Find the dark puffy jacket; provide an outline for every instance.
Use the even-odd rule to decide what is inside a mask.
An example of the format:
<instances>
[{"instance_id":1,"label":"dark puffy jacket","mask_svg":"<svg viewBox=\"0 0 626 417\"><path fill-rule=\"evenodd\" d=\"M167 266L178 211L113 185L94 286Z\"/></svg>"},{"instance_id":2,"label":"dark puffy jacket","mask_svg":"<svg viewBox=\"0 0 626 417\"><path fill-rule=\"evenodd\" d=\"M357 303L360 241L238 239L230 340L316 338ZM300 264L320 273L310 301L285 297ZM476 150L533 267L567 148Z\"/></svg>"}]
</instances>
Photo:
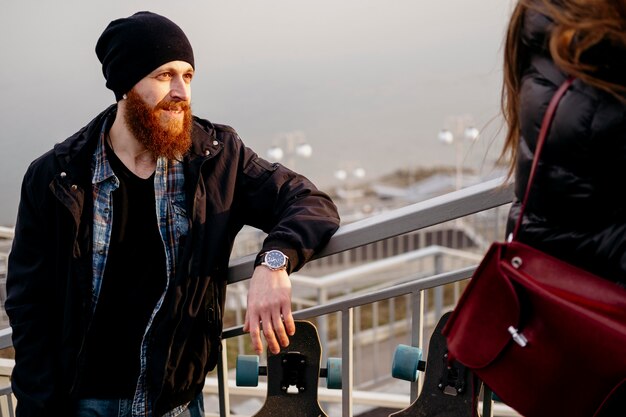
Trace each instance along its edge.
<instances>
[{"instance_id":1,"label":"dark puffy jacket","mask_svg":"<svg viewBox=\"0 0 626 417\"><path fill-rule=\"evenodd\" d=\"M192 149L185 159L185 184L190 225L186 241L181 243L176 276L155 319L149 353L148 379L152 392L159 393L154 402L155 415L159 415L194 398L202 389L206 373L215 365L220 347L221 326L229 258L235 236L245 223L268 232L262 250L281 249L289 256L291 272L300 268L339 226L338 214L332 201L305 178L277 164L270 164L245 147L232 128L194 118ZM116 110L114 105L94 119L90 124L32 163L24 178L13 246L9 260L6 308L13 330L16 361L11 385L18 400L18 417L69 415L66 409L81 368L80 351L89 321L91 296L92 222L91 160L104 120Z\"/></svg>"},{"instance_id":2,"label":"dark puffy jacket","mask_svg":"<svg viewBox=\"0 0 626 417\"><path fill-rule=\"evenodd\" d=\"M613 281L626 283L626 149L626 105L610 94L576 80L560 102L542 153L519 236L520 240ZM545 16L528 10L523 27L523 40L527 53L521 89L521 135L516 164L515 193L518 201L513 204L509 218L509 233L519 213L519 201L523 198L543 116L551 98L567 76L554 65L547 48L547 37L552 23ZM591 62L602 57L605 63L599 67L599 73L615 81L626 82L625 51L611 51L606 44L600 44L583 57Z\"/></svg>"}]
</instances>

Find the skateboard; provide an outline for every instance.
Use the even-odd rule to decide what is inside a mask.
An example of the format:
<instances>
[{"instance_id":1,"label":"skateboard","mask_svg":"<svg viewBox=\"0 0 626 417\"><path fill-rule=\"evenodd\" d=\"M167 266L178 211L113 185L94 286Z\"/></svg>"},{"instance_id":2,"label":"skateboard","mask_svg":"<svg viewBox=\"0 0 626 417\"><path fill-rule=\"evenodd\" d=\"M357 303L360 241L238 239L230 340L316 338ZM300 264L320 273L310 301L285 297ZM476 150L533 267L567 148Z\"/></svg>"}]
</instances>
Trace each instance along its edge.
<instances>
[{"instance_id":1,"label":"skateboard","mask_svg":"<svg viewBox=\"0 0 626 417\"><path fill-rule=\"evenodd\" d=\"M450 313L446 313L440 319L430 339L427 361L422 361L422 351L418 348L399 344L395 351L392 366L392 377L416 382L420 371L424 371L424 381L422 390L418 398L406 408L392 414L388 417L473 417L472 409L478 405L478 395L479 391L478 380L463 365L456 363L448 364L447 347L446 340L441 331L449 317Z\"/></svg>"},{"instance_id":2,"label":"skateboard","mask_svg":"<svg viewBox=\"0 0 626 417\"><path fill-rule=\"evenodd\" d=\"M296 333L290 337L290 343L288 347L284 348L277 354L267 353L267 366L259 366L259 357L255 355L239 355L237 359L236 372L236 385L241 386L258 386L258 375L267 375L267 395L263 406L253 417L285 416L316 417L327 417L326 413L321 409L318 399L318 385L320 376L326 378L328 388L341 389L341 358L329 358L325 369L320 368L322 349L317 329L312 323L307 321L296 320Z\"/></svg>"}]
</instances>

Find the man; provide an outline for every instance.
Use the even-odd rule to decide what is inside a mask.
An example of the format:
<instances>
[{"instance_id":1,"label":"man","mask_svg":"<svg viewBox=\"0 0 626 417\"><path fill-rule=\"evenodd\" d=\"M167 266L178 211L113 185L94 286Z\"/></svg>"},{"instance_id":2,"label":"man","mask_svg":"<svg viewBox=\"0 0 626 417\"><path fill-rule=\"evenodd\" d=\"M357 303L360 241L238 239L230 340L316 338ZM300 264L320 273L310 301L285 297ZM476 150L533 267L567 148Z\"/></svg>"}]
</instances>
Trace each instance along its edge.
<instances>
[{"instance_id":1,"label":"man","mask_svg":"<svg viewBox=\"0 0 626 417\"><path fill-rule=\"evenodd\" d=\"M243 144L233 129L191 116L190 106L194 61L191 45L182 30L168 19L146 11L110 23L95 46L107 83L118 101L82 129L31 164L24 179L7 280L6 309L12 325L16 362L12 378L18 416L201 416L201 392L206 374L215 366L219 352L228 262L235 235L245 223L268 232L251 278L244 329L250 332L254 349L262 351L261 330L271 351L277 352L295 330L291 310L291 287L288 274L302 267L318 247L326 243L340 222L333 202L305 178L281 166L264 161Z\"/></svg>"}]
</instances>

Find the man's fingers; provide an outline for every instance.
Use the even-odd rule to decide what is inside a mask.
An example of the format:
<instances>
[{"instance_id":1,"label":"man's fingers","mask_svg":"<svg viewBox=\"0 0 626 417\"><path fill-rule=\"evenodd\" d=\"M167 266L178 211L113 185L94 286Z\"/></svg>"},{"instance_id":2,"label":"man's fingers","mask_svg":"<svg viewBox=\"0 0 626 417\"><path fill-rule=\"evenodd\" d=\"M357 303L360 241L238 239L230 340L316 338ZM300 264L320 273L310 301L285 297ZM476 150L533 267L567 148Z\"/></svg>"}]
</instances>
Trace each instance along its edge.
<instances>
[{"instance_id":1,"label":"man's fingers","mask_svg":"<svg viewBox=\"0 0 626 417\"><path fill-rule=\"evenodd\" d=\"M243 331L245 332L249 332L250 325L249 321L249 317L248 310L246 310L244 323L243 327Z\"/></svg>"},{"instance_id":2,"label":"man's fingers","mask_svg":"<svg viewBox=\"0 0 626 417\"><path fill-rule=\"evenodd\" d=\"M289 338L282 320L281 315L277 316L274 316L274 320L273 324L274 330L280 346L285 347L289 346Z\"/></svg>"},{"instance_id":3,"label":"man's fingers","mask_svg":"<svg viewBox=\"0 0 626 417\"><path fill-rule=\"evenodd\" d=\"M252 347L256 353L260 355L262 353L263 349L262 341L260 335L261 329L261 324L257 317L255 317L249 313L249 310L247 310L245 316L245 320L243 328L244 332L249 332L250 334L251 343Z\"/></svg>"},{"instance_id":4,"label":"man's fingers","mask_svg":"<svg viewBox=\"0 0 626 417\"><path fill-rule=\"evenodd\" d=\"M283 314L283 319L284 327L286 331L289 336L293 336L295 333L296 329L295 322L294 320L290 309L287 309L289 310L284 313Z\"/></svg>"},{"instance_id":5,"label":"man's fingers","mask_svg":"<svg viewBox=\"0 0 626 417\"><path fill-rule=\"evenodd\" d=\"M255 325L250 325L250 329L249 329L252 346L252 347L256 353L260 355L262 353L263 349L262 341L260 335L261 330L258 324L258 323Z\"/></svg>"},{"instance_id":6,"label":"man's fingers","mask_svg":"<svg viewBox=\"0 0 626 417\"><path fill-rule=\"evenodd\" d=\"M267 318L267 319L263 321L262 331L268 346L268 348L272 353L276 354L280 352L280 347L276 337L271 318Z\"/></svg>"},{"instance_id":7,"label":"man's fingers","mask_svg":"<svg viewBox=\"0 0 626 417\"><path fill-rule=\"evenodd\" d=\"M274 354L279 353L281 346L289 345L288 334L292 334L295 327L291 315L291 283L285 270L274 271L259 265L254 271L250 281L248 296L248 308L244 330L249 328L253 341L253 345L257 351L262 350L257 335L261 332L253 332L257 326L262 330L269 350ZM281 319L283 312L287 313L290 327L286 328Z\"/></svg>"},{"instance_id":8,"label":"man's fingers","mask_svg":"<svg viewBox=\"0 0 626 417\"><path fill-rule=\"evenodd\" d=\"M295 324L290 311L283 322L282 315L275 318L265 320L261 320L253 324L254 321L249 319L249 314L246 312L245 322L243 328L244 332L249 332L254 350L259 354L263 352L263 346L261 336L261 332L267 343L268 349L275 354L279 353L280 349L289 345L289 337L295 333Z\"/></svg>"}]
</instances>

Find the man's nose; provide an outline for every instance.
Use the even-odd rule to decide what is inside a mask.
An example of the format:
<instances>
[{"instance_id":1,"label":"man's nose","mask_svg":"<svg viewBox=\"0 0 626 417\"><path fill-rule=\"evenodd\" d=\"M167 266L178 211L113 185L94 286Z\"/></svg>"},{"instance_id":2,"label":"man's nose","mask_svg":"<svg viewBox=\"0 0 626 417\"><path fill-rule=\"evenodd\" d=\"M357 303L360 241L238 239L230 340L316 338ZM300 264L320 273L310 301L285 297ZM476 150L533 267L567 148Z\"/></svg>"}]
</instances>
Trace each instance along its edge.
<instances>
[{"instance_id":1,"label":"man's nose","mask_svg":"<svg viewBox=\"0 0 626 417\"><path fill-rule=\"evenodd\" d=\"M189 83L186 83L182 76L178 76L173 78L171 85L171 89L170 94L173 99L184 101L189 101L191 92Z\"/></svg>"}]
</instances>

